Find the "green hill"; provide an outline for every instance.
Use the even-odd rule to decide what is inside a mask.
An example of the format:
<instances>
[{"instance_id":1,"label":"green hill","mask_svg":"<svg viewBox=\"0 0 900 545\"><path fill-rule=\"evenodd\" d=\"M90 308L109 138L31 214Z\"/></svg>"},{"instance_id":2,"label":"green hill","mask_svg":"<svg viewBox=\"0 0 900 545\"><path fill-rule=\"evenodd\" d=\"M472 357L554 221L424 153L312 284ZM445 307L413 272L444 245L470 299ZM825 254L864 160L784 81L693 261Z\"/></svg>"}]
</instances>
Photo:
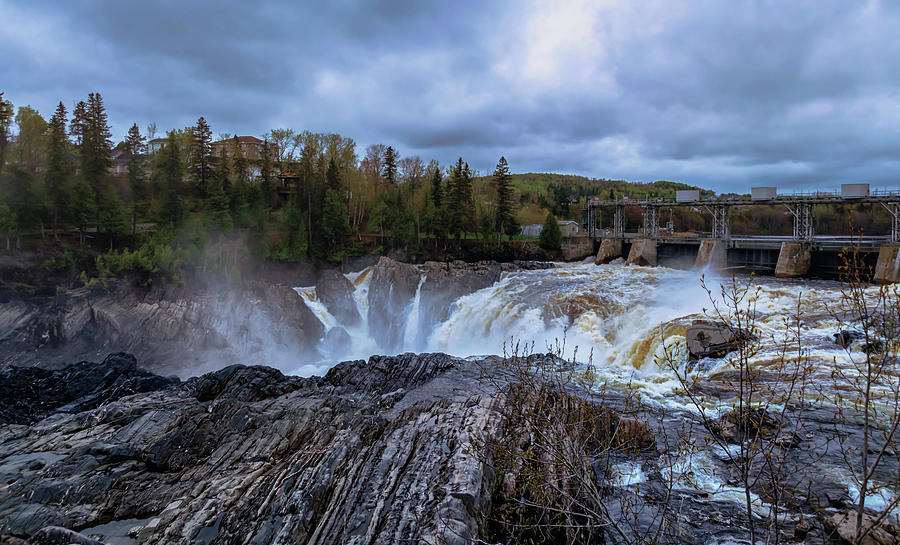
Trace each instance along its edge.
<instances>
[{"instance_id":1,"label":"green hill","mask_svg":"<svg viewBox=\"0 0 900 545\"><path fill-rule=\"evenodd\" d=\"M665 181L657 181L650 183L639 183L617 180L591 178L575 175L544 173L512 174L513 185L520 204L518 218L521 224L534 224L543 222L547 209L562 219L582 220L582 205L587 198L597 197L608 199L625 196L638 199L655 198L674 199L676 190L691 189L700 189L704 195L713 194L712 191L677 182ZM489 206L493 199L490 175L475 179L476 199Z\"/></svg>"}]
</instances>

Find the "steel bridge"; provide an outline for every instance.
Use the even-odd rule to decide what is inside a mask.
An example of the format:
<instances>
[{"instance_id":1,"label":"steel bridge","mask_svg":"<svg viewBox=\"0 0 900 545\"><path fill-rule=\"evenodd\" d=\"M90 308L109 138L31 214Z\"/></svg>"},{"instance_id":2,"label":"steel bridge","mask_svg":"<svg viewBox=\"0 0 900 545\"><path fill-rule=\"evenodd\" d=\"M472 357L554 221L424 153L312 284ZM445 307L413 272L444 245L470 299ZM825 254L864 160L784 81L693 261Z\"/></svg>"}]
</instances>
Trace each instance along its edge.
<instances>
[{"instance_id":1,"label":"steel bridge","mask_svg":"<svg viewBox=\"0 0 900 545\"><path fill-rule=\"evenodd\" d=\"M640 241L640 252L645 252L647 248L659 246L699 246L698 260L704 257L704 251L712 254L712 262L718 262L720 267L731 265L740 266L739 254L751 251L780 251L774 271L780 276L797 276L809 272L810 252L838 252L851 247L862 253L879 253L879 263L898 271L886 280L900 280L900 257L894 256L896 263L888 264L883 248L894 249L900 242L900 191L877 191L870 194L866 184L848 184L842 193L821 192L780 196L775 196L773 188L754 188L752 197L722 197L700 198L698 191L679 191L676 200L653 199L639 200L625 198L613 200L590 199L584 206L585 222L588 237L606 242L606 253L598 253L597 262L614 255L621 245ZM891 218L890 232L882 235L858 237L840 235L816 234L815 229L815 205L850 205L873 204L882 206ZM784 236L733 235L731 231L731 215L735 207L765 206L783 208L792 216L792 234ZM675 234L672 224L666 230L660 225L661 210L683 206L712 217L711 232L695 236ZM642 225L637 233L625 232L625 207L639 207L642 211ZM778 264L785 260L785 248L800 257L800 265L788 271L789 267L782 267L784 274L778 274ZM602 210L611 211L613 219L611 232L602 232L595 227ZM757 196L757 189L770 189L769 195ZM862 191L847 191L848 185L852 190L862 187ZM672 248L666 248L664 252L673 253ZM767 260L755 259L761 263Z\"/></svg>"}]
</instances>

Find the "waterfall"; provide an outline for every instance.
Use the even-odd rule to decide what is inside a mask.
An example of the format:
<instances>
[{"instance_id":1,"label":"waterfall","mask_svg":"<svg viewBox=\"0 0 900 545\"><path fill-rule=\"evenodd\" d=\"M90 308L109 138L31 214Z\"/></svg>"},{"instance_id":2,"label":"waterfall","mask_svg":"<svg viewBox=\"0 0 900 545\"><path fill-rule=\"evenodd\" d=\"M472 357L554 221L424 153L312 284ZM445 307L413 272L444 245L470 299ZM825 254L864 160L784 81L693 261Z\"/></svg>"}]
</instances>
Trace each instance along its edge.
<instances>
[{"instance_id":1,"label":"waterfall","mask_svg":"<svg viewBox=\"0 0 900 545\"><path fill-rule=\"evenodd\" d=\"M423 275L420 279L413 299L409 307L404 334L403 348L409 350L414 351L418 350L416 341L420 322L419 315L422 285L425 283L426 277Z\"/></svg>"},{"instance_id":2,"label":"waterfall","mask_svg":"<svg viewBox=\"0 0 900 545\"><path fill-rule=\"evenodd\" d=\"M318 298L315 286L311 287L298 287L293 289L300 295L306 305L323 325L326 333L331 329L339 325L338 320L331 314L327 308Z\"/></svg>"}]
</instances>

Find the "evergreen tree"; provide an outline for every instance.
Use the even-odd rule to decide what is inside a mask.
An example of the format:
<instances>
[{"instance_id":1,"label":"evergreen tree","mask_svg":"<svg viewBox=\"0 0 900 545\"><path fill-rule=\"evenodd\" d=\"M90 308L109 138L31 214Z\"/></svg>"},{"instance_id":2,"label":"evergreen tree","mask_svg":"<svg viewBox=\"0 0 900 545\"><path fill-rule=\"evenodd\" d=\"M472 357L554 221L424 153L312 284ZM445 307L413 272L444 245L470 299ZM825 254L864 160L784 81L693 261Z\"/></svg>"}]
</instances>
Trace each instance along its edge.
<instances>
[{"instance_id":1,"label":"evergreen tree","mask_svg":"<svg viewBox=\"0 0 900 545\"><path fill-rule=\"evenodd\" d=\"M182 179L182 166L175 131L169 131L165 148L161 151L163 156L160 167L162 177L161 198L159 213L160 222L171 224L177 224L181 221L182 211L181 191Z\"/></svg>"},{"instance_id":2,"label":"evergreen tree","mask_svg":"<svg viewBox=\"0 0 900 545\"><path fill-rule=\"evenodd\" d=\"M246 226L249 221L249 186L245 179L238 178L231 183L229 195L229 202L233 223L238 226Z\"/></svg>"},{"instance_id":3,"label":"evergreen tree","mask_svg":"<svg viewBox=\"0 0 900 545\"><path fill-rule=\"evenodd\" d=\"M232 140L232 148L233 148L231 169L234 179L246 181L248 174L248 163L237 136L235 135Z\"/></svg>"},{"instance_id":4,"label":"evergreen tree","mask_svg":"<svg viewBox=\"0 0 900 545\"><path fill-rule=\"evenodd\" d=\"M541 247L545 249L556 250L560 249L562 242L562 234L556 217L550 212L548 212L539 237L539 243Z\"/></svg>"},{"instance_id":5,"label":"evergreen tree","mask_svg":"<svg viewBox=\"0 0 900 545\"><path fill-rule=\"evenodd\" d=\"M518 231L518 227L513 210L513 191L511 179L507 162L505 157L501 157L493 174L493 181L496 189L497 201L495 209L495 214L494 227L497 233L502 237L503 234L511 235Z\"/></svg>"},{"instance_id":6,"label":"evergreen tree","mask_svg":"<svg viewBox=\"0 0 900 545\"><path fill-rule=\"evenodd\" d=\"M98 204L98 230L110 234L110 248L112 250L114 235L122 233L126 231L128 226L128 217L127 212L116 190L111 185L107 185Z\"/></svg>"},{"instance_id":7,"label":"evergreen tree","mask_svg":"<svg viewBox=\"0 0 900 545\"><path fill-rule=\"evenodd\" d=\"M141 134L139 129L135 122L131 127L128 132L125 142L126 151L129 155L128 172L128 180L131 191L132 201L132 233L136 232L136 221L138 205L146 199L147 195L146 185L145 158L147 150L145 139Z\"/></svg>"},{"instance_id":8,"label":"evergreen tree","mask_svg":"<svg viewBox=\"0 0 900 545\"><path fill-rule=\"evenodd\" d=\"M82 144L88 121L87 120L87 104L83 101L79 101L73 110L73 118L70 127L70 133L76 146L80 148L81 144Z\"/></svg>"},{"instance_id":9,"label":"evergreen tree","mask_svg":"<svg viewBox=\"0 0 900 545\"><path fill-rule=\"evenodd\" d=\"M111 131L101 95L97 93L89 93L87 105L87 123L82 144L82 166L85 177L94 190L97 202L100 202L108 181L108 174L111 163L110 156L112 145Z\"/></svg>"},{"instance_id":10,"label":"evergreen tree","mask_svg":"<svg viewBox=\"0 0 900 545\"><path fill-rule=\"evenodd\" d=\"M220 180L215 179L210 183L208 195L204 203L203 215L208 225L214 229L221 231L226 231L231 229L233 225L230 208L230 201L223 188Z\"/></svg>"},{"instance_id":11,"label":"evergreen tree","mask_svg":"<svg viewBox=\"0 0 900 545\"><path fill-rule=\"evenodd\" d=\"M137 213L138 205L147 199L147 169L146 165L147 143L136 123L133 123L128 131L128 135L125 139L125 150L128 154L128 185L131 189L131 232L134 233L137 229Z\"/></svg>"},{"instance_id":12,"label":"evergreen tree","mask_svg":"<svg viewBox=\"0 0 900 545\"><path fill-rule=\"evenodd\" d=\"M73 188L68 211L69 222L77 227L79 231L79 239L80 245L84 245L86 227L90 221L96 217L96 213L97 205L90 187L81 176L77 177Z\"/></svg>"},{"instance_id":13,"label":"evergreen tree","mask_svg":"<svg viewBox=\"0 0 900 545\"><path fill-rule=\"evenodd\" d=\"M207 193L207 186L211 177L212 137L212 131L204 117L201 116L198 120L196 126L193 127L191 133L192 138L189 153L189 168L196 193L201 199L206 197Z\"/></svg>"},{"instance_id":14,"label":"evergreen tree","mask_svg":"<svg viewBox=\"0 0 900 545\"><path fill-rule=\"evenodd\" d=\"M67 134L66 130L67 114L64 104L60 102L49 124L47 166L45 172L45 184L48 194L51 210L53 227L55 236L58 225L69 199L69 190L68 185L71 174Z\"/></svg>"},{"instance_id":15,"label":"evergreen tree","mask_svg":"<svg viewBox=\"0 0 900 545\"><path fill-rule=\"evenodd\" d=\"M458 239L467 231L474 230L474 205L472 189L472 175L468 165L460 157L455 165L451 167L447 185L448 201L449 229L451 234L455 234Z\"/></svg>"},{"instance_id":16,"label":"evergreen tree","mask_svg":"<svg viewBox=\"0 0 900 545\"><path fill-rule=\"evenodd\" d=\"M326 184L328 188L339 194L341 191L341 183L339 171L333 157L329 161L326 173Z\"/></svg>"},{"instance_id":17,"label":"evergreen tree","mask_svg":"<svg viewBox=\"0 0 900 545\"><path fill-rule=\"evenodd\" d=\"M344 237L350 230L347 215L347 208L340 195L336 190L330 188L325 191L325 197L323 205L323 219L322 232L324 237L329 244L329 260L336 262L340 262L343 256Z\"/></svg>"},{"instance_id":18,"label":"evergreen tree","mask_svg":"<svg viewBox=\"0 0 900 545\"><path fill-rule=\"evenodd\" d=\"M294 190L283 209L279 222L284 231L270 255L276 259L287 261L300 261L306 257L308 248L305 218L301 207L299 193Z\"/></svg>"},{"instance_id":19,"label":"evergreen tree","mask_svg":"<svg viewBox=\"0 0 900 545\"><path fill-rule=\"evenodd\" d=\"M13 118L13 104L3 98L3 92L0 92L0 176L5 165L6 153L10 135L10 129Z\"/></svg>"},{"instance_id":20,"label":"evergreen tree","mask_svg":"<svg viewBox=\"0 0 900 545\"><path fill-rule=\"evenodd\" d=\"M42 199L34 183L33 177L24 169L17 165L13 165L10 170L9 182L3 189L2 200L10 205L15 214L14 231L17 236L16 249L20 247L19 235L24 231L35 229L41 220L44 209Z\"/></svg>"},{"instance_id":21,"label":"evergreen tree","mask_svg":"<svg viewBox=\"0 0 900 545\"><path fill-rule=\"evenodd\" d=\"M440 209L442 207L443 195L442 183L443 181L441 172L439 168L435 168L432 173L431 188L431 201L436 209Z\"/></svg>"},{"instance_id":22,"label":"evergreen tree","mask_svg":"<svg viewBox=\"0 0 900 545\"><path fill-rule=\"evenodd\" d=\"M391 185L395 185L397 182L397 155L395 150L390 145L385 151L383 161L383 178Z\"/></svg>"}]
</instances>

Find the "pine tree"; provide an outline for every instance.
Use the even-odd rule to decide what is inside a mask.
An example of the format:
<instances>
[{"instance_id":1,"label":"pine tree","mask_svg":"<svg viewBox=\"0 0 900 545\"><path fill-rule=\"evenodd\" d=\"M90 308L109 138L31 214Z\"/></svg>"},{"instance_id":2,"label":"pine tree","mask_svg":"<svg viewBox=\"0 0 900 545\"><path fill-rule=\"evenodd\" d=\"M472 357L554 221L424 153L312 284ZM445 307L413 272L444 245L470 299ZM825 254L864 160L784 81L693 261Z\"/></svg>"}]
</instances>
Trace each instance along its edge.
<instances>
[{"instance_id":1,"label":"pine tree","mask_svg":"<svg viewBox=\"0 0 900 545\"><path fill-rule=\"evenodd\" d=\"M174 131L170 131L164 149L161 167L162 181L162 195L159 213L159 218L162 223L176 224L180 222L182 214L181 189L182 181L182 168L176 136Z\"/></svg>"},{"instance_id":2,"label":"pine tree","mask_svg":"<svg viewBox=\"0 0 900 545\"><path fill-rule=\"evenodd\" d=\"M207 193L207 188L211 175L211 163L212 151L211 147L212 139L212 131L204 117L201 116L198 120L196 126L193 127L191 133L192 139L189 154L189 167L196 194L202 199L206 197Z\"/></svg>"},{"instance_id":3,"label":"pine tree","mask_svg":"<svg viewBox=\"0 0 900 545\"><path fill-rule=\"evenodd\" d=\"M448 201L448 208L447 212L450 218L449 225L451 234L456 234L458 239L466 232L474 229L474 205L472 187L472 174L467 163L460 157L455 165L451 167L447 185Z\"/></svg>"},{"instance_id":4,"label":"pine tree","mask_svg":"<svg viewBox=\"0 0 900 545\"><path fill-rule=\"evenodd\" d=\"M70 134L76 146L80 148L81 144L82 144L88 121L87 120L87 104L83 101L79 101L73 110L73 118L70 127Z\"/></svg>"},{"instance_id":5,"label":"pine tree","mask_svg":"<svg viewBox=\"0 0 900 545\"><path fill-rule=\"evenodd\" d=\"M97 206L92 190L88 184L81 176L77 177L72 191L71 200L69 204L68 214L69 222L77 227L79 231L79 238L80 246L84 244L86 227L91 220L95 218Z\"/></svg>"},{"instance_id":6,"label":"pine tree","mask_svg":"<svg viewBox=\"0 0 900 545\"><path fill-rule=\"evenodd\" d=\"M5 163L6 152L10 135L10 129L13 117L13 104L3 98L3 92L0 92L0 175L2 173Z\"/></svg>"},{"instance_id":7,"label":"pine tree","mask_svg":"<svg viewBox=\"0 0 900 545\"><path fill-rule=\"evenodd\" d=\"M135 122L129 130L125 142L126 150L129 156L128 171L128 179L132 197L132 233L136 232L136 221L138 205L146 199L146 186L145 157L147 150L145 139L141 134L139 129Z\"/></svg>"},{"instance_id":8,"label":"pine tree","mask_svg":"<svg viewBox=\"0 0 900 545\"><path fill-rule=\"evenodd\" d=\"M111 133L101 95L97 93L89 93L87 104L79 103L76 107L76 113L71 128L79 141L80 175L92 190L98 214L106 195L109 184L108 174L111 163L110 155L111 151ZM99 230L100 219L99 214L96 218Z\"/></svg>"},{"instance_id":9,"label":"pine tree","mask_svg":"<svg viewBox=\"0 0 900 545\"><path fill-rule=\"evenodd\" d=\"M383 162L383 178L391 185L395 185L397 182L397 155L394 149L390 146L385 150Z\"/></svg>"},{"instance_id":10,"label":"pine tree","mask_svg":"<svg viewBox=\"0 0 900 545\"><path fill-rule=\"evenodd\" d=\"M326 186L340 195L341 189L341 180L339 171L333 157L329 161L326 173Z\"/></svg>"},{"instance_id":11,"label":"pine tree","mask_svg":"<svg viewBox=\"0 0 900 545\"><path fill-rule=\"evenodd\" d=\"M279 221L284 231L278 242L271 252L272 256L277 259L287 261L300 261L306 257L308 248L305 218L301 207L299 193L294 190L283 210Z\"/></svg>"},{"instance_id":12,"label":"pine tree","mask_svg":"<svg viewBox=\"0 0 900 545\"><path fill-rule=\"evenodd\" d=\"M230 201L223 188L220 180L213 180L210 185L208 195L204 203L203 215L208 225L215 229L222 231L226 231L231 229L233 225L230 209Z\"/></svg>"},{"instance_id":13,"label":"pine tree","mask_svg":"<svg viewBox=\"0 0 900 545\"><path fill-rule=\"evenodd\" d=\"M501 157L493 174L493 180L497 194L496 215L494 222L494 228L501 238L503 234L511 235L518 231L518 227L513 210L513 191L511 179L507 162L505 157Z\"/></svg>"},{"instance_id":14,"label":"pine tree","mask_svg":"<svg viewBox=\"0 0 900 545\"><path fill-rule=\"evenodd\" d=\"M324 237L329 243L329 260L338 262L343 258L344 237L350 229L347 217L347 209L345 204L338 191L330 188L326 190L323 205L323 219L322 232Z\"/></svg>"},{"instance_id":15,"label":"pine tree","mask_svg":"<svg viewBox=\"0 0 900 545\"><path fill-rule=\"evenodd\" d=\"M68 185L71 174L71 169L69 158L68 140L66 131L67 113L64 104L60 102L49 124L47 148L48 146L47 165L45 172L45 184L48 194L52 216L52 224L55 236L61 216L65 213L65 208L69 200L69 190Z\"/></svg>"},{"instance_id":16,"label":"pine tree","mask_svg":"<svg viewBox=\"0 0 900 545\"><path fill-rule=\"evenodd\" d=\"M439 168L435 168L432 173L431 188L431 201L436 209L440 209L442 207L443 195L442 183L443 181L441 172Z\"/></svg>"},{"instance_id":17,"label":"pine tree","mask_svg":"<svg viewBox=\"0 0 900 545\"><path fill-rule=\"evenodd\" d=\"M548 212L539 237L539 243L541 247L545 249L556 250L560 249L562 242L562 234L556 217L550 212Z\"/></svg>"}]
</instances>

